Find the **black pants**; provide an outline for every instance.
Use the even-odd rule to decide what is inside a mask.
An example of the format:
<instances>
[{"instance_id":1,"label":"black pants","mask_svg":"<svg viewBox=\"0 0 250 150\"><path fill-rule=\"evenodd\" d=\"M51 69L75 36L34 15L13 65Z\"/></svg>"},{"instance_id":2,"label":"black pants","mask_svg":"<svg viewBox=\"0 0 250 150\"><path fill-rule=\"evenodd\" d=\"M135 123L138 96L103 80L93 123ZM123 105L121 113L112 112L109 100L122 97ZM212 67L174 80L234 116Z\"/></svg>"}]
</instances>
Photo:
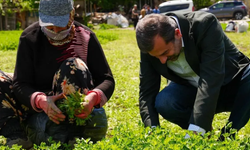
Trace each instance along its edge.
<instances>
[{"instance_id":1,"label":"black pants","mask_svg":"<svg viewBox=\"0 0 250 150\"><path fill-rule=\"evenodd\" d=\"M132 18L134 29L136 28L138 22L138 18Z\"/></svg>"}]
</instances>

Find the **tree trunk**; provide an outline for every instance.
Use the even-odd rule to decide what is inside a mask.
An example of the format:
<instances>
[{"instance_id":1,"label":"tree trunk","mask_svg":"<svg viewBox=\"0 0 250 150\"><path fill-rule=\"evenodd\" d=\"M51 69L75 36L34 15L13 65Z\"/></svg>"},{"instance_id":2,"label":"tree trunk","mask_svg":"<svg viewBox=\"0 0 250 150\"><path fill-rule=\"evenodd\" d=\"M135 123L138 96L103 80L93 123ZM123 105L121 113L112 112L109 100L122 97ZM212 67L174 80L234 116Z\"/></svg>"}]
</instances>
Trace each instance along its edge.
<instances>
[{"instance_id":1,"label":"tree trunk","mask_svg":"<svg viewBox=\"0 0 250 150\"><path fill-rule=\"evenodd\" d=\"M0 13L0 30L3 30L2 23L3 22L2 19L2 13Z\"/></svg>"},{"instance_id":2,"label":"tree trunk","mask_svg":"<svg viewBox=\"0 0 250 150\"><path fill-rule=\"evenodd\" d=\"M154 6L151 7L154 8L155 6L159 6L159 4L162 4L160 3L165 2L165 0L154 0Z\"/></svg>"},{"instance_id":3,"label":"tree trunk","mask_svg":"<svg viewBox=\"0 0 250 150\"><path fill-rule=\"evenodd\" d=\"M21 23L21 29L23 29L23 31L26 27L26 13L27 12L23 11L20 13Z\"/></svg>"},{"instance_id":4,"label":"tree trunk","mask_svg":"<svg viewBox=\"0 0 250 150\"><path fill-rule=\"evenodd\" d=\"M5 25L3 26L5 26L5 30L9 30L8 24L7 15L4 16L5 21Z\"/></svg>"},{"instance_id":5,"label":"tree trunk","mask_svg":"<svg viewBox=\"0 0 250 150\"><path fill-rule=\"evenodd\" d=\"M250 15L250 0L246 0L245 3L248 8L248 12L249 10L248 15Z\"/></svg>"}]
</instances>

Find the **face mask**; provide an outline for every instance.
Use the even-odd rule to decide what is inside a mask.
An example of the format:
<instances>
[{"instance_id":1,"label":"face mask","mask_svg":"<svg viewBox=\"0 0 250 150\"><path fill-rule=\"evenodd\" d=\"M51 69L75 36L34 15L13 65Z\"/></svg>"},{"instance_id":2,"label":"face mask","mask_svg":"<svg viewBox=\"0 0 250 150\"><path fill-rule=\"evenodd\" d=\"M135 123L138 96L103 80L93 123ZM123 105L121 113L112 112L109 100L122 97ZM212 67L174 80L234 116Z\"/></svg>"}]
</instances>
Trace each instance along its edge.
<instances>
[{"instance_id":1,"label":"face mask","mask_svg":"<svg viewBox=\"0 0 250 150\"><path fill-rule=\"evenodd\" d=\"M64 30L57 33L52 30L50 30L45 27L43 27L41 28L45 35L52 39L57 41L62 40L67 37L71 29L72 25L71 25L69 29Z\"/></svg>"}]
</instances>

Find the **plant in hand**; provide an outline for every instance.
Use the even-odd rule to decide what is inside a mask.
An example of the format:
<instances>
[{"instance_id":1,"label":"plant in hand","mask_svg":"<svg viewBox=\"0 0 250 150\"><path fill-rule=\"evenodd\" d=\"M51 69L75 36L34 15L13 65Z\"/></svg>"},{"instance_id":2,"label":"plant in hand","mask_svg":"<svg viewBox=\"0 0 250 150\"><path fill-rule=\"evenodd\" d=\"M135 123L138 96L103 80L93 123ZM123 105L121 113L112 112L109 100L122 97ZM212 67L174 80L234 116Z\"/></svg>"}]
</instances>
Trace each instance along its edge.
<instances>
[{"instance_id":1,"label":"plant in hand","mask_svg":"<svg viewBox=\"0 0 250 150\"><path fill-rule=\"evenodd\" d=\"M84 108L84 106L80 103L84 102L88 102L85 99L85 95L81 93L79 92L81 91L76 91L78 92L72 93L66 96L64 94L65 99L58 104L58 108L68 116L69 120L70 123L74 123L75 120L77 126L81 126L85 125L86 120L88 120L91 116L90 114L87 118L83 119L76 117L75 114L81 113Z\"/></svg>"},{"instance_id":2,"label":"plant in hand","mask_svg":"<svg viewBox=\"0 0 250 150\"><path fill-rule=\"evenodd\" d=\"M6 144L6 140L8 139L4 138L6 137L0 136L0 145L5 145Z\"/></svg>"}]
</instances>

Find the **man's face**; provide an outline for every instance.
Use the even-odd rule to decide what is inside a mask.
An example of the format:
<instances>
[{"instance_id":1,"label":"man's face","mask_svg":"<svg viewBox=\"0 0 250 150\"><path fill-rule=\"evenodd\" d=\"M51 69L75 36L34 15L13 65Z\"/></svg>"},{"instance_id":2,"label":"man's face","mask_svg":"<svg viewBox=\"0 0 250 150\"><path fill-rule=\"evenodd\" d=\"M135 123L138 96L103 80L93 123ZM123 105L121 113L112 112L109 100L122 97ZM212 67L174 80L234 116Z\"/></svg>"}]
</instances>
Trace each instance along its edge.
<instances>
[{"instance_id":1,"label":"man's face","mask_svg":"<svg viewBox=\"0 0 250 150\"><path fill-rule=\"evenodd\" d=\"M175 29L175 39L172 41L166 44L163 38L159 36L160 35L155 36L154 41L154 48L149 53L150 55L155 57L159 59L162 64L164 64L168 61L173 61L177 60L181 50L182 46L182 36L179 29Z\"/></svg>"}]
</instances>

